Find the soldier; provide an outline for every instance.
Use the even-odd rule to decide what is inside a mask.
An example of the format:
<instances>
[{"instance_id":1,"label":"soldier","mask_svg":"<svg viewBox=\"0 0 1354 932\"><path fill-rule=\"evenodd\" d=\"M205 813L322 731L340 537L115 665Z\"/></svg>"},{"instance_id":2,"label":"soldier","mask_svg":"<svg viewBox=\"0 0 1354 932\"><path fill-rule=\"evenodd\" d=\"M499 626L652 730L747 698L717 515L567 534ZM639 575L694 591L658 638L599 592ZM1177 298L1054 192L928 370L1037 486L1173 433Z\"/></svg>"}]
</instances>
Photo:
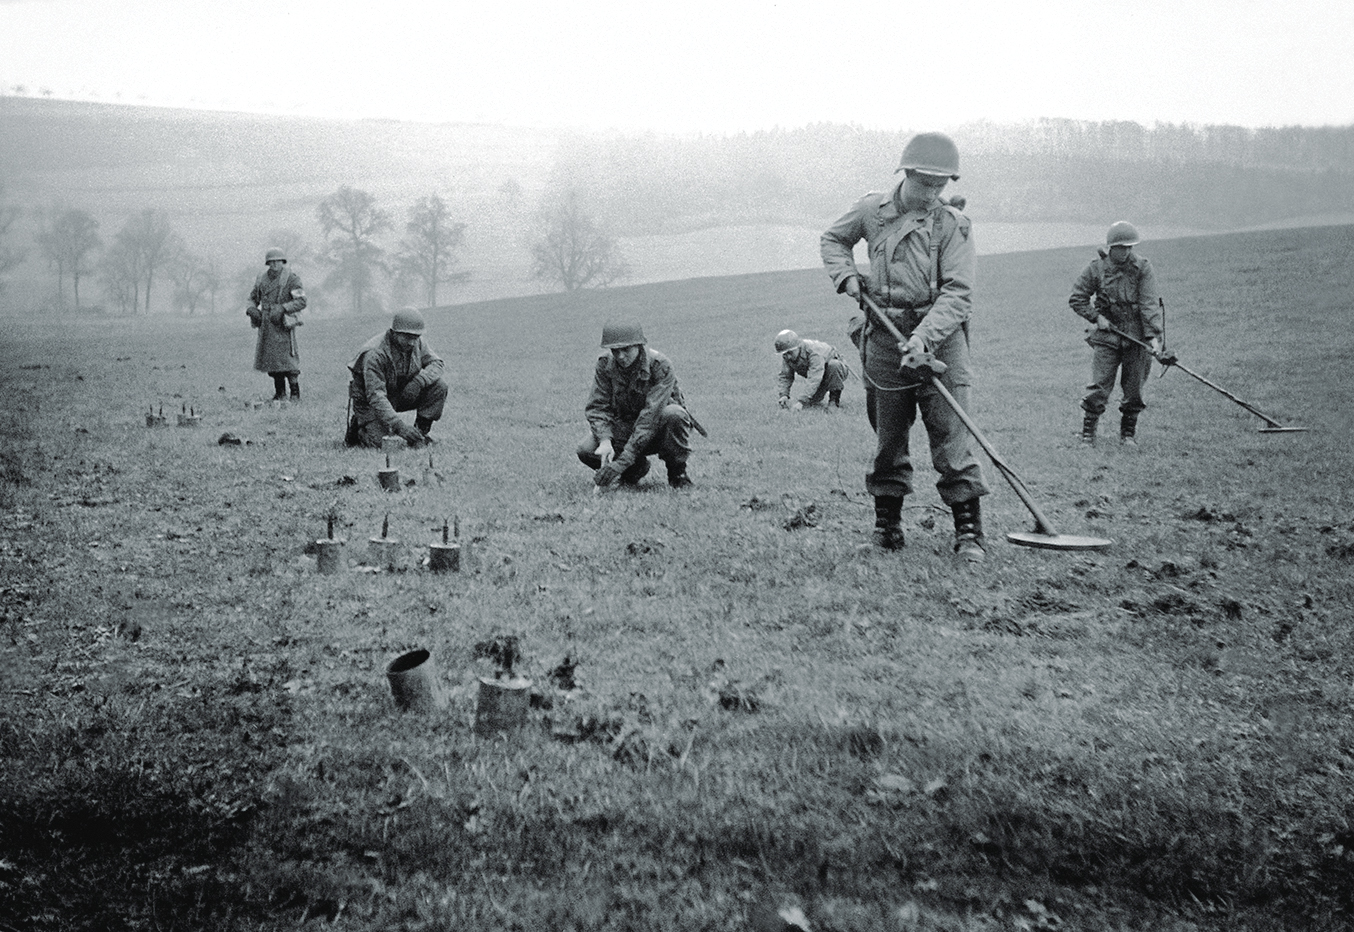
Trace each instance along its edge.
<instances>
[{"instance_id":1,"label":"soldier","mask_svg":"<svg viewBox=\"0 0 1354 932\"><path fill-rule=\"evenodd\" d=\"M300 367L295 328L302 324L298 314L308 305L300 277L287 268L287 260L283 251L275 247L267 250L265 258L266 271L259 274L252 289L245 312L258 333L254 366L256 370L268 373L273 379L275 391L274 401L286 401L289 382L291 402L300 402L299 377Z\"/></svg>"},{"instance_id":2,"label":"soldier","mask_svg":"<svg viewBox=\"0 0 1354 932\"><path fill-rule=\"evenodd\" d=\"M782 365L778 379L778 402L780 407L798 411L807 406L820 405L826 398L829 405L840 408L842 390L850 371L835 348L824 342L801 338L794 331L786 329L778 333L775 339L775 349L782 359ZM799 397L791 405L791 391L796 375L805 380Z\"/></svg>"},{"instance_id":3,"label":"soldier","mask_svg":"<svg viewBox=\"0 0 1354 932\"><path fill-rule=\"evenodd\" d=\"M668 484L677 491L694 485L685 471L690 451L689 432L692 427L704 433L687 410L671 363L666 356L647 347L640 324L628 322L608 322L603 329L601 346L610 351L597 359L591 392L584 408L589 429L576 450L579 460L595 471L594 482L601 489L618 482L633 487L649 472L648 456L655 453L666 464Z\"/></svg>"},{"instance_id":4,"label":"soldier","mask_svg":"<svg viewBox=\"0 0 1354 932\"><path fill-rule=\"evenodd\" d=\"M890 551L905 544L900 515L905 495L912 491L913 470L909 455L909 433L919 411L928 435L941 498L952 510L955 532L954 552L972 563L986 559L978 499L988 491L964 424L927 380L899 369L904 355L929 352L949 367L939 379L962 406L966 407L970 375L967 324L970 317L975 255L968 217L939 197L949 180L958 178L958 148L950 137L934 132L915 135L906 145L897 172L903 175L888 191L867 194L821 235L822 260L838 290L858 299L866 293L908 339L900 346L882 326L868 319L860 343L868 419L877 436L877 451L865 484L875 503L874 543ZM863 277L854 264L853 246L863 238L868 244L870 269Z\"/></svg>"},{"instance_id":5,"label":"soldier","mask_svg":"<svg viewBox=\"0 0 1354 932\"><path fill-rule=\"evenodd\" d=\"M1147 259L1135 254L1132 248L1141 242L1136 228L1128 221L1117 221L1108 228L1106 246L1078 277L1069 300L1070 309L1095 325L1085 340L1093 348L1091 385L1081 403L1084 413L1080 442L1094 444L1097 424L1106 407L1114 385L1117 370L1121 369L1120 443L1134 447L1138 416L1145 407L1141 394L1149 375L1152 357L1162 353L1162 316L1153 270ZM1151 346L1151 351L1111 331L1111 327Z\"/></svg>"},{"instance_id":6,"label":"soldier","mask_svg":"<svg viewBox=\"0 0 1354 932\"><path fill-rule=\"evenodd\" d=\"M381 447L384 435L400 436L411 448L434 442L430 434L433 424L441 418L449 389L443 377L445 362L427 346L423 336L427 328L423 315L414 308L406 307L394 313L390 329L365 343L349 366L352 376L349 389L351 412L345 442L348 446ZM416 411L415 426L409 426L396 412Z\"/></svg>"}]
</instances>

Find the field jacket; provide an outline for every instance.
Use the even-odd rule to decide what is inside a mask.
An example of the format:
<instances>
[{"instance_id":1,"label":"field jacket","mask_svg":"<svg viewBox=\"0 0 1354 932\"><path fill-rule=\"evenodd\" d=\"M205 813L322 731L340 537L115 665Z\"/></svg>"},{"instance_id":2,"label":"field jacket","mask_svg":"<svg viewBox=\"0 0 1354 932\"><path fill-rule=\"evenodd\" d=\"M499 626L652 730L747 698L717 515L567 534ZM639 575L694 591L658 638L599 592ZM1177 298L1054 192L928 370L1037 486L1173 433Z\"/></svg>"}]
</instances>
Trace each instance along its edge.
<instances>
[{"instance_id":1,"label":"field jacket","mask_svg":"<svg viewBox=\"0 0 1354 932\"><path fill-rule=\"evenodd\" d=\"M279 275L273 278L270 269L258 275L249 297L250 307L257 307L263 312L257 325L258 333L254 366L256 370L264 372L300 372L299 352L294 329L283 327L284 315L299 313L308 305L302 283L298 275L284 266Z\"/></svg>"},{"instance_id":2,"label":"field jacket","mask_svg":"<svg viewBox=\"0 0 1354 932\"><path fill-rule=\"evenodd\" d=\"M1124 265L1117 265L1104 255L1093 260L1078 277L1069 300L1069 305L1075 313L1093 323L1102 314L1114 327L1139 340L1149 341L1161 335L1162 315L1154 274L1149 260L1131 252ZM1107 331L1094 330L1087 336L1087 343L1115 346L1127 345L1122 338Z\"/></svg>"},{"instance_id":3,"label":"field jacket","mask_svg":"<svg viewBox=\"0 0 1354 932\"><path fill-rule=\"evenodd\" d=\"M821 259L840 294L848 277L857 276L863 289L889 315L907 337L916 332L933 352L970 320L975 269L975 250L969 219L959 211L939 201L927 209L900 211L897 186L891 193L873 192L864 196L820 236ZM852 250L861 239L867 242L870 261L869 275L861 275L855 264Z\"/></svg>"},{"instance_id":4,"label":"field jacket","mask_svg":"<svg viewBox=\"0 0 1354 932\"><path fill-rule=\"evenodd\" d=\"M634 463L640 450L646 449L658 426L660 414L669 403L686 406L671 363L666 356L643 345L639 357L627 370L620 367L609 352L598 358L592 388L585 406L585 416L598 442L610 441L616 451L614 461L623 470Z\"/></svg>"},{"instance_id":5,"label":"field jacket","mask_svg":"<svg viewBox=\"0 0 1354 932\"><path fill-rule=\"evenodd\" d=\"M810 403L820 387L825 374L828 361L841 358L837 350L827 343L809 339L803 339L798 349L782 355L782 365L778 380L778 397L789 398L796 374L805 380L799 401L805 404Z\"/></svg>"},{"instance_id":6,"label":"field jacket","mask_svg":"<svg viewBox=\"0 0 1354 932\"><path fill-rule=\"evenodd\" d=\"M430 349L422 336L409 352L403 351L390 340L390 331L386 331L365 343L349 366L352 377L349 389L354 418L363 426L377 420L392 434L400 422L391 399L398 399L406 392L414 395L441 378L445 370L445 361Z\"/></svg>"}]
</instances>

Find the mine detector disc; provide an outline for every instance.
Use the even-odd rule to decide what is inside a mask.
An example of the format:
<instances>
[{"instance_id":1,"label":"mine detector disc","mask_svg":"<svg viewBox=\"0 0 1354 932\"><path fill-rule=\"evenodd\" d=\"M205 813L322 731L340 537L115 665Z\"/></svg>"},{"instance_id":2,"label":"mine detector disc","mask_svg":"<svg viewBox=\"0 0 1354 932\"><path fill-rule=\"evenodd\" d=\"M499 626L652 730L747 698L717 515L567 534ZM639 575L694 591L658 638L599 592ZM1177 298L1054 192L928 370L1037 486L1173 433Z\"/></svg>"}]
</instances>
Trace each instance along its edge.
<instances>
[{"instance_id":1,"label":"mine detector disc","mask_svg":"<svg viewBox=\"0 0 1354 932\"><path fill-rule=\"evenodd\" d=\"M1019 546L1060 551L1102 551L1111 547L1113 542L1108 539L1085 536L1062 534L1048 534L1035 531L1033 532L1009 532L1006 536L1008 541Z\"/></svg>"},{"instance_id":2,"label":"mine detector disc","mask_svg":"<svg viewBox=\"0 0 1354 932\"><path fill-rule=\"evenodd\" d=\"M1306 432L1309 428L1298 426L1266 426L1258 428L1258 432L1263 433L1283 433Z\"/></svg>"}]
</instances>

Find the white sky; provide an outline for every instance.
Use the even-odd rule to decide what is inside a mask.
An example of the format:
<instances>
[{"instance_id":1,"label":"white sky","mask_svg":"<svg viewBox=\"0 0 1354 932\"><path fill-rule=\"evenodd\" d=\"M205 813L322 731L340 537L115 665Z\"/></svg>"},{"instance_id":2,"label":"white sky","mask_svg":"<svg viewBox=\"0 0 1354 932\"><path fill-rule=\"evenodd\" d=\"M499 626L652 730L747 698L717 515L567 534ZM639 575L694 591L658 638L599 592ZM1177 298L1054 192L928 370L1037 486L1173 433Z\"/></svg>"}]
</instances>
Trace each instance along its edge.
<instances>
[{"instance_id":1,"label":"white sky","mask_svg":"<svg viewBox=\"0 0 1354 932\"><path fill-rule=\"evenodd\" d=\"M312 0L0 0L0 87L67 98L329 116L370 116L542 126L719 133L830 121L889 129L945 127L976 119L1006 121L1041 117L1261 125L1354 123L1354 0L1083 0L1020 4L1017 0L849 0L833 3L798 0L388 0L370 3Z\"/></svg>"}]
</instances>

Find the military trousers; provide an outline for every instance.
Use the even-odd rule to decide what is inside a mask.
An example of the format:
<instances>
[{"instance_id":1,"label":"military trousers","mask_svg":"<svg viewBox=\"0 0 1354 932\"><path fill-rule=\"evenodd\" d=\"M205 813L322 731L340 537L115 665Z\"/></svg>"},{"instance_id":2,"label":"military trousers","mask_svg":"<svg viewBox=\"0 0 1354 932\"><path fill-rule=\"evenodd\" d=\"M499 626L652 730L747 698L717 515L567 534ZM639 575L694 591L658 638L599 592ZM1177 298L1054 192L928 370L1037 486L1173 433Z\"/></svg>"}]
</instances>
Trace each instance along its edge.
<instances>
[{"instance_id":1,"label":"military trousers","mask_svg":"<svg viewBox=\"0 0 1354 932\"><path fill-rule=\"evenodd\" d=\"M948 505L975 499L990 492L972 448L970 433L956 413L930 383L910 383L899 375L900 356L896 342L881 331L873 331L867 339L865 359L866 409L870 425L877 435L877 448L871 468L866 475L866 489L873 496L904 496L913 492L913 468L910 455L910 433L919 412L930 442L932 464L939 475L936 487L943 502ZM967 373L967 347L963 333L958 331L938 347L935 355L951 367L939 378L961 407L967 410L968 382L954 380L955 373Z\"/></svg>"},{"instance_id":2,"label":"military trousers","mask_svg":"<svg viewBox=\"0 0 1354 932\"><path fill-rule=\"evenodd\" d=\"M1152 356L1147 349L1123 340L1123 346L1115 342L1087 339L1093 349L1091 383L1080 405L1086 413L1098 416L1105 412L1118 373L1123 397L1119 409L1122 414L1135 415L1146 407L1143 397L1143 391L1150 373ZM1112 340L1119 341L1118 337L1111 333Z\"/></svg>"},{"instance_id":3,"label":"military trousers","mask_svg":"<svg viewBox=\"0 0 1354 932\"><path fill-rule=\"evenodd\" d=\"M817 390L804 404L808 406L821 404L830 392L839 392L843 390L849 371L845 363L839 359L827 360L822 379Z\"/></svg>"},{"instance_id":4,"label":"military trousers","mask_svg":"<svg viewBox=\"0 0 1354 932\"><path fill-rule=\"evenodd\" d=\"M415 411L417 420L431 423L441 419L450 388L444 379L439 379L422 388L416 399L409 401L401 400L400 393L390 400L395 412ZM388 432L387 425L377 416L375 411L364 403L359 405L354 399L352 418L348 430L347 443L375 448L381 447L383 438Z\"/></svg>"},{"instance_id":5,"label":"military trousers","mask_svg":"<svg viewBox=\"0 0 1354 932\"><path fill-rule=\"evenodd\" d=\"M666 405L660 413L657 428L644 448L634 451L634 462L622 475L622 479L633 481L647 472L647 457L656 454L666 465L669 475L679 475L684 472L690 452L690 416L683 406L674 403ZM602 464L600 456L596 453L601 441L590 427L577 447L577 456L583 464L596 471ZM626 451L630 433L628 428L623 435L614 435L611 441L617 457Z\"/></svg>"}]
</instances>

